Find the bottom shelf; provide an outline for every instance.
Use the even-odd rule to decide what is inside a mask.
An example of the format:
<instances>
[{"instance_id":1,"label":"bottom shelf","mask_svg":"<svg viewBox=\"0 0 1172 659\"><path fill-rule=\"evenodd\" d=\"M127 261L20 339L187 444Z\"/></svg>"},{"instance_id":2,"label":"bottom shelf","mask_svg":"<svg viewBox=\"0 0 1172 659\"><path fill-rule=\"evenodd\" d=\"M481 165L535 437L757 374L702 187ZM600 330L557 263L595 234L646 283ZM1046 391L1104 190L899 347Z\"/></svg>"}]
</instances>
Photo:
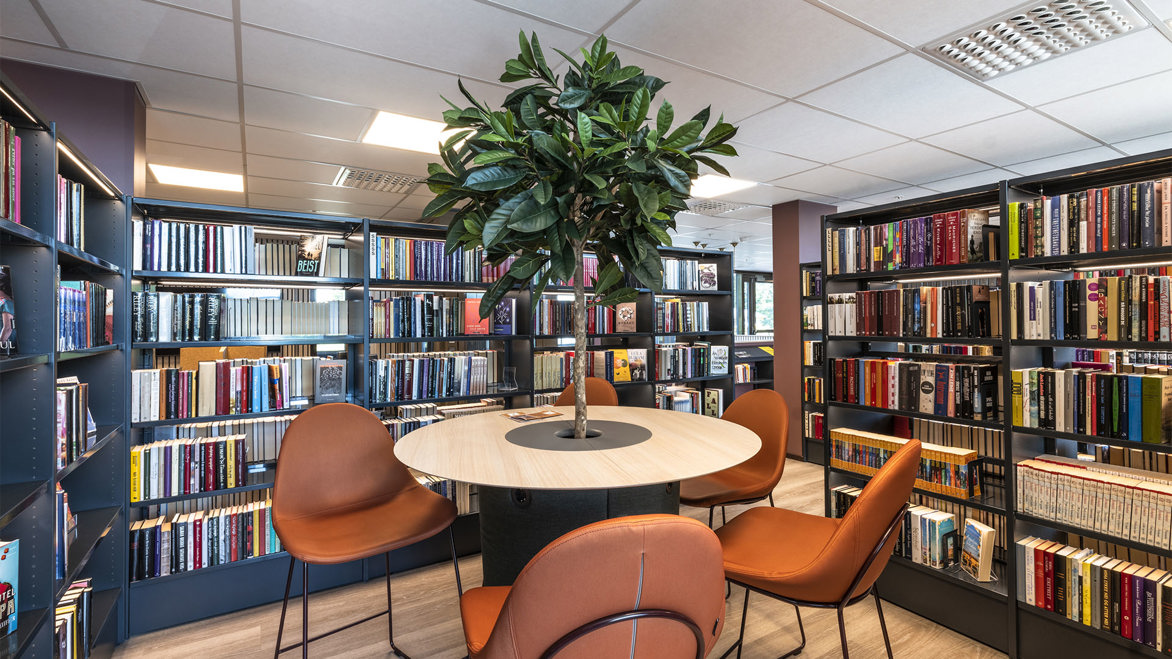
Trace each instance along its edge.
<instances>
[{"instance_id":1,"label":"bottom shelf","mask_svg":"<svg viewBox=\"0 0 1172 659\"><path fill-rule=\"evenodd\" d=\"M19 613L16 632L8 636L0 638L0 657L18 657L28 648L31 641L36 635L48 617L48 608L39 608Z\"/></svg>"},{"instance_id":2,"label":"bottom shelf","mask_svg":"<svg viewBox=\"0 0 1172 659\"><path fill-rule=\"evenodd\" d=\"M1058 614L1019 602L1018 609L1019 657L1023 659L1044 658L1059 656L1085 657L1160 657L1165 656L1152 648L1115 634L1076 623Z\"/></svg>"}]
</instances>

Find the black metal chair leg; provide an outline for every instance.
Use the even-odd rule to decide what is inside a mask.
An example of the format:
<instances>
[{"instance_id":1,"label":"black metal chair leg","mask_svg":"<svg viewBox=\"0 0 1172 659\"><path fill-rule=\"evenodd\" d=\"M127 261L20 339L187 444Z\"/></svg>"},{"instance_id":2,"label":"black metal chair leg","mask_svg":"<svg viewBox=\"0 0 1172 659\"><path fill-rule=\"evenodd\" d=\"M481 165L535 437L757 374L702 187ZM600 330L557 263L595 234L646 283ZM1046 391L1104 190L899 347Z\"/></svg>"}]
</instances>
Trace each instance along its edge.
<instances>
[{"instance_id":1,"label":"black metal chair leg","mask_svg":"<svg viewBox=\"0 0 1172 659\"><path fill-rule=\"evenodd\" d=\"M747 616L749 589L746 587L739 634L737 641L732 645L721 655L720 659L726 659L732 653L734 649L737 651L737 659L740 659L741 652L743 645L745 627Z\"/></svg>"},{"instance_id":2,"label":"black metal chair leg","mask_svg":"<svg viewBox=\"0 0 1172 659\"><path fill-rule=\"evenodd\" d=\"M837 609L837 613L840 633L840 640L842 649L843 659L849 659L849 654L845 630L844 613L844 608L840 605Z\"/></svg>"},{"instance_id":3,"label":"black metal chair leg","mask_svg":"<svg viewBox=\"0 0 1172 659\"><path fill-rule=\"evenodd\" d=\"M726 512L726 508L727 507L723 506L721 507L722 513L722 526L727 524Z\"/></svg>"},{"instance_id":4,"label":"black metal chair leg","mask_svg":"<svg viewBox=\"0 0 1172 659\"><path fill-rule=\"evenodd\" d=\"M714 514L714 506L710 506L709 511L709 517L708 524L709 528L713 528Z\"/></svg>"},{"instance_id":5,"label":"black metal chair leg","mask_svg":"<svg viewBox=\"0 0 1172 659\"><path fill-rule=\"evenodd\" d=\"M801 642L799 646L793 650L779 657L779 659L796 656L801 654L806 644L806 640L803 623L801 615L800 609L795 603L795 611L799 627Z\"/></svg>"},{"instance_id":6,"label":"black metal chair leg","mask_svg":"<svg viewBox=\"0 0 1172 659\"><path fill-rule=\"evenodd\" d=\"M279 657L281 650L281 645L283 630L290 593L292 576L293 575L295 560L292 556L290 558L289 567L283 601L274 656L275 659Z\"/></svg>"},{"instance_id":7,"label":"black metal chair leg","mask_svg":"<svg viewBox=\"0 0 1172 659\"><path fill-rule=\"evenodd\" d=\"M769 502L771 507L776 507L774 502L772 490L769 494Z\"/></svg>"},{"instance_id":8,"label":"black metal chair leg","mask_svg":"<svg viewBox=\"0 0 1172 659\"><path fill-rule=\"evenodd\" d=\"M874 596L877 611L880 622L888 658L889 659L893 659L893 655L888 633L886 628L884 616L882 611L881 604L877 589L873 588L872 592Z\"/></svg>"},{"instance_id":9,"label":"black metal chair leg","mask_svg":"<svg viewBox=\"0 0 1172 659\"><path fill-rule=\"evenodd\" d=\"M391 574L390 551L384 554L385 560L386 576L387 598L388 607L387 611L388 621L388 636L392 653L397 656L403 659L410 659L410 657L396 646L393 635L393 613L391 589Z\"/></svg>"},{"instance_id":10,"label":"black metal chair leg","mask_svg":"<svg viewBox=\"0 0 1172 659\"><path fill-rule=\"evenodd\" d=\"M302 632L302 644L301 644L303 659L308 659L308 645L309 641L308 632L308 591L309 587L308 580L308 563L303 562L303 570L302 607L303 611Z\"/></svg>"},{"instance_id":11,"label":"black metal chair leg","mask_svg":"<svg viewBox=\"0 0 1172 659\"><path fill-rule=\"evenodd\" d=\"M454 538L454 532L452 526L448 526L448 530L450 545L458 592L458 596L462 597L463 592L457 553Z\"/></svg>"}]
</instances>

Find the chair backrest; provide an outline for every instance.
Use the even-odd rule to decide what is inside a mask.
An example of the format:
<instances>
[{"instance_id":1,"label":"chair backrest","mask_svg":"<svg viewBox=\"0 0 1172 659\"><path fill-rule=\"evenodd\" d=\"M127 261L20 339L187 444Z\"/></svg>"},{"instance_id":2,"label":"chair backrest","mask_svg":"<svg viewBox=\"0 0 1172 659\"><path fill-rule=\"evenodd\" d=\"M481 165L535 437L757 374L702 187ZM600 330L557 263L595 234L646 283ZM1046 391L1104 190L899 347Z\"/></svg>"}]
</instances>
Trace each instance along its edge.
<instances>
[{"instance_id":1,"label":"chair backrest","mask_svg":"<svg viewBox=\"0 0 1172 659\"><path fill-rule=\"evenodd\" d=\"M585 381L587 405L602 406L618 406L617 392L611 383L605 379L594 377L586 377ZM571 406L575 404L575 388L573 382L562 391L554 406Z\"/></svg>"},{"instance_id":2,"label":"chair backrest","mask_svg":"<svg viewBox=\"0 0 1172 659\"><path fill-rule=\"evenodd\" d=\"M761 449L750 459L733 468L739 471L746 471L755 475L760 482L759 491L753 496L766 496L777 486L785 466L789 418L788 408L782 395L773 389L756 389L738 396L722 415L722 419L736 423L753 431L758 435L762 443Z\"/></svg>"},{"instance_id":3,"label":"chair backrest","mask_svg":"<svg viewBox=\"0 0 1172 659\"><path fill-rule=\"evenodd\" d=\"M722 553L717 537L709 528L694 520L674 515L642 515L601 521L575 530L550 543L530 561L517 578L481 655L487 659L537 659L568 633L607 616L633 610L667 610L681 614L701 630L705 655L713 648L723 625L725 604ZM579 659L603 657L697 657L696 639L689 627L674 619L642 618L597 628L571 642L557 653L558 659Z\"/></svg>"},{"instance_id":4,"label":"chair backrest","mask_svg":"<svg viewBox=\"0 0 1172 659\"><path fill-rule=\"evenodd\" d=\"M801 587L811 601L834 603L855 598L869 590L888 563L899 535L898 530L890 535L876 554L876 549L895 518L906 504L911 494L920 464L921 446L919 440L910 440L892 456L867 484L842 520L822 552L795 578L787 578L787 582ZM858 576L874 552L874 556L865 574Z\"/></svg>"},{"instance_id":5,"label":"chair backrest","mask_svg":"<svg viewBox=\"0 0 1172 659\"><path fill-rule=\"evenodd\" d=\"M386 498L416 484L407 469L394 455L394 443L385 427L374 414L364 408L348 403L334 403L315 406L301 413L290 424L284 434L277 462L273 494L273 522L279 535L282 521L333 511L343 511Z\"/></svg>"}]
</instances>

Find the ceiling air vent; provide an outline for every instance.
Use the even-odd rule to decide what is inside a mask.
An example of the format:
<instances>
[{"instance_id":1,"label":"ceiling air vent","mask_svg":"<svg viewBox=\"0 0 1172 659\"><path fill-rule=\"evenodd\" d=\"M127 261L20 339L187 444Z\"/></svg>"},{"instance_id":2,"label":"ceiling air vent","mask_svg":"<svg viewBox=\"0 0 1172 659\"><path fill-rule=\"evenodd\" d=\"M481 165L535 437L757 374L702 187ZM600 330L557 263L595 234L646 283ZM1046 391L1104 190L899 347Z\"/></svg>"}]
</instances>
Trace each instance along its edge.
<instances>
[{"instance_id":1,"label":"ceiling air vent","mask_svg":"<svg viewBox=\"0 0 1172 659\"><path fill-rule=\"evenodd\" d=\"M980 80L984 80L1087 46L1110 39L1146 25L1146 21L1126 2L1110 0L1067 0L1026 6L1002 18L970 28L942 41L923 47L924 52Z\"/></svg>"},{"instance_id":2,"label":"ceiling air vent","mask_svg":"<svg viewBox=\"0 0 1172 659\"><path fill-rule=\"evenodd\" d=\"M398 193L407 194L424 179L421 177L381 171L342 167L335 179L333 184L337 186L381 192Z\"/></svg>"},{"instance_id":3,"label":"ceiling air vent","mask_svg":"<svg viewBox=\"0 0 1172 659\"><path fill-rule=\"evenodd\" d=\"M751 204L736 203L711 199L692 199L687 202L689 210L694 213L711 216L717 216L723 213L749 208Z\"/></svg>"}]
</instances>

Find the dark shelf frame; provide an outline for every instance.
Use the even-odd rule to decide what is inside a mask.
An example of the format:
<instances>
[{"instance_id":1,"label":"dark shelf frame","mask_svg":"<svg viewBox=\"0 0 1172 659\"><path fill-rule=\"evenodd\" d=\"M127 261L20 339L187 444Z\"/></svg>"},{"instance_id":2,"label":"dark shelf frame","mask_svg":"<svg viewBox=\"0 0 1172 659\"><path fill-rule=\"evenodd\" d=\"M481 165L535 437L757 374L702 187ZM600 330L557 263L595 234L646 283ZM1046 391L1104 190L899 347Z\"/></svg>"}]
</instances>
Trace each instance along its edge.
<instances>
[{"instance_id":1,"label":"dark shelf frame","mask_svg":"<svg viewBox=\"0 0 1172 659\"><path fill-rule=\"evenodd\" d=\"M1011 267L1019 268L1058 269L1077 267L1101 266L1101 270L1115 270L1128 269L1127 262L1138 263L1154 260L1172 260L1172 254L1169 247L1153 247L1151 248L1133 248L1104 252L1095 252L1083 254L1073 254L1010 260Z\"/></svg>"},{"instance_id":2,"label":"dark shelf frame","mask_svg":"<svg viewBox=\"0 0 1172 659\"><path fill-rule=\"evenodd\" d=\"M44 494L48 486L48 481L27 481L0 485L0 529L6 526L34 503L38 497Z\"/></svg>"},{"instance_id":3,"label":"dark shelf frame","mask_svg":"<svg viewBox=\"0 0 1172 659\"><path fill-rule=\"evenodd\" d=\"M874 271L848 274L830 275L827 279L832 282L856 281L861 282L875 282L936 277L955 277L971 273L973 278L992 278L1001 274L1000 260L983 262L954 264L921 268L914 268L894 270Z\"/></svg>"},{"instance_id":4,"label":"dark shelf frame","mask_svg":"<svg viewBox=\"0 0 1172 659\"><path fill-rule=\"evenodd\" d=\"M271 411L235 414L202 416L177 419L167 419L154 421L134 422L130 426L135 429L144 428L165 427L195 423L244 420L298 414L313 406L303 406Z\"/></svg>"},{"instance_id":5,"label":"dark shelf frame","mask_svg":"<svg viewBox=\"0 0 1172 659\"><path fill-rule=\"evenodd\" d=\"M39 353L35 354L18 354L8 357L0 357L0 373L8 372L41 365L48 364L51 356L49 353Z\"/></svg>"},{"instance_id":6,"label":"dark shelf frame","mask_svg":"<svg viewBox=\"0 0 1172 659\"><path fill-rule=\"evenodd\" d=\"M232 287L234 283L257 284L270 284L275 288L291 285L297 286L314 285L322 287L337 286L345 287L362 286L363 278L350 278L307 276L294 276L255 274L239 274L174 271L149 271L137 270L133 272L132 279L152 282L169 287L196 284L222 284L226 287Z\"/></svg>"},{"instance_id":7,"label":"dark shelf frame","mask_svg":"<svg viewBox=\"0 0 1172 659\"><path fill-rule=\"evenodd\" d=\"M1003 485L989 483L987 479L982 485L982 494L980 498L968 499L933 492L929 490L918 488L913 488L913 493L975 509L1002 515L1006 515L1006 508L1004 504L1006 500L1006 491ZM828 467L830 472L851 479L865 483L870 481L873 477L848 470L834 467Z\"/></svg>"},{"instance_id":8,"label":"dark shelf frame","mask_svg":"<svg viewBox=\"0 0 1172 659\"><path fill-rule=\"evenodd\" d=\"M432 337L406 337L384 338L372 338L368 340L372 344L432 343L439 342L492 342L515 341L528 341L531 337L526 334L487 334L485 335L455 335Z\"/></svg>"},{"instance_id":9,"label":"dark shelf frame","mask_svg":"<svg viewBox=\"0 0 1172 659\"><path fill-rule=\"evenodd\" d=\"M55 245L59 255L67 258L66 265L93 269L99 272L114 274L122 274L122 267L69 245L59 242Z\"/></svg>"},{"instance_id":10,"label":"dark shelf frame","mask_svg":"<svg viewBox=\"0 0 1172 659\"><path fill-rule=\"evenodd\" d=\"M55 479L58 483L75 471L122 435L122 424L97 426L97 440L92 447L66 466L57 471Z\"/></svg>"},{"instance_id":11,"label":"dark shelf frame","mask_svg":"<svg viewBox=\"0 0 1172 659\"><path fill-rule=\"evenodd\" d=\"M1004 426L1003 421L991 421L973 420L919 412L885 408L837 401L828 401L827 405L833 407L868 412L888 414L928 420L940 421L957 425L1002 430Z\"/></svg>"},{"instance_id":12,"label":"dark shelf frame","mask_svg":"<svg viewBox=\"0 0 1172 659\"><path fill-rule=\"evenodd\" d=\"M132 591L136 589L146 587L163 582L171 581L202 574L208 574L232 568L256 564L261 562L279 559L286 559L290 556L285 550L260 556L247 558L242 560L232 561L213 566L180 572L158 577L154 577L130 582L129 586Z\"/></svg>"},{"instance_id":13,"label":"dark shelf frame","mask_svg":"<svg viewBox=\"0 0 1172 659\"><path fill-rule=\"evenodd\" d=\"M1161 341L1149 342L1082 340L1021 340L1015 339L1011 341L1012 346L1046 348L1085 348L1125 350L1129 349L1140 350L1150 350L1161 351L1170 349L1170 343Z\"/></svg>"},{"instance_id":14,"label":"dark shelf frame","mask_svg":"<svg viewBox=\"0 0 1172 659\"><path fill-rule=\"evenodd\" d=\"M1016 511L1015 516L1016 521L1052 529L1070 534L1079 535L1088 537L1156 555L1172 558L1172 550L1129 540L1124 538L1079 527L1022 513Z\"/></svg>"},{"instance_id":15,"label":"dark shelf frame","mask_svg":"<svg viewBox=\"0 0 1172 659\"><path fill-rule=\"evenodd\" d=\"M231 488L204 491L195 493L176 495L160 498L143 500L129 503L132 508L140 508L177 502L267 489L273 487L275 476L275 467L270 467L261 472L246 472L246 479L250 478L255 474L262 474L256 478L257 482Z\"/></svg>"},{"instance_id":16,"label":"dark shelf frame","mask_svg":"<svg viewBox=\"0 0 1172 659\"><path fill-rule=\"evenodd\" d=\"M86 567L99 544L109 535L122 512L120 505L92 510L76 512L77 522L77 537L70 546L66 564L66 577L56 582L54 602L60 599L71 583L76 580Z\"/></svg>"},{"instance_id":17,"label":"dark shelf frame","mask_svg":"<svg viewBox=\"0 0 1172 659\"><path fill-rule=\"evenodd\" d=\"M315 345L320 344L361 344L364 340L360 335L324 335L310 336L294 335L282 337L232 338L213 341L157 342L141 342L132 344L132 349L170 349L192 347L251 346Z\"/></svg>"},{"instance_id":18,"label":"dark shelf frame","mask_svg":"<svg viewBox=\"0 0 1172 659\"><path fill-rule=\"evenodd\" d=\"M8 219L0 219L0 241L11 243L20 243L44 247L52 247L55 242L52 237L41 233L24 224L18 224Z\"/></svg>"},{"instance_id":19,"label":"dark shelf frame","mask_svg":"<svg viewBox=\"0 0 1172 659\"><path fill-rule=\"evenodd\" d=\"M112 344L56 352L56 362L60 362L88 357L95 355L111 352L121 351L123 348L123 343L117 342Z\"/></svg>"},{"instance_id":20,"label":"dark shelf frame","mask_svg":"<svg viewBox=\"0 0 1172 659\"><path fill-rule=\"evenodd\" d=\"M979 345L1002 346L1003 339L996 337L919 337L897 336L893 337L856 335L845 335L841 336L825 336L826 341L843 342L876 343L907 343L930 344L968 345Z\"/></svg>"},{"instance_id":21,"label":"dark shelf frame","mask_svg":"<svg viewBox=\"0 0 1172 659\"><path fill-rule=\"evenodd\" d=\"M877 358L895 358L925 361L946 361L962 363L1000 363L1003 359L1001 355L982 356L978 355L961 355L928 353L901 351L867 351L866 355L860 355L860 357Z\"/></svg>"},{"instance_id":22,"label":"dark shelf frame","mask_svg":"<svg viewBox=\"0 0 1172 659\"><path fill-rule=\"evenodd\" d=\"M1164 453L1172 453L1172 444L1164 443L1148 443L1140 441L1127 440L1051 430L1013 425L1012 430L1015 434L1020 434L1068 440L1090 444L1099 444Z\"/></svg>"}]
</instances>

